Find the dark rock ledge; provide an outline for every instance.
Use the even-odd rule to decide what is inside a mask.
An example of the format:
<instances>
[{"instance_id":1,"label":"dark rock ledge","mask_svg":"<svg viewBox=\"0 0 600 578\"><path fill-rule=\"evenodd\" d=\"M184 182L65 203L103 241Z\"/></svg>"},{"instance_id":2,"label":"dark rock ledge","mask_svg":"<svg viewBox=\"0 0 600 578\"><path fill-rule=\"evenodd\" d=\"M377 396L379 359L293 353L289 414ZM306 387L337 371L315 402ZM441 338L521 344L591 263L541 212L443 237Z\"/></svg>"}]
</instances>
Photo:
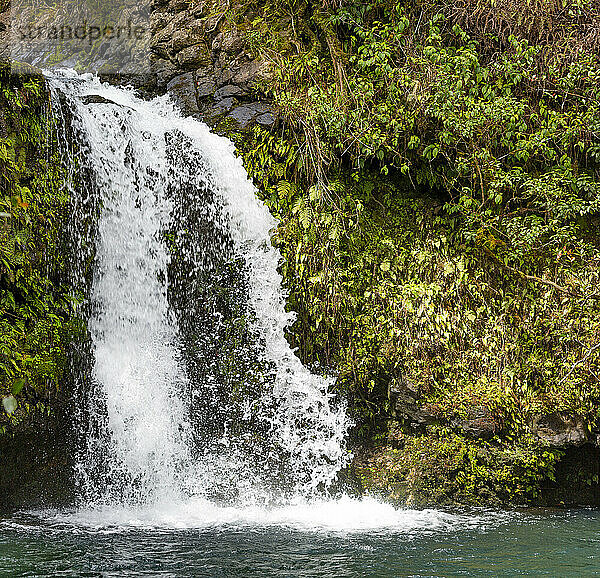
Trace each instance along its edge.
<instances>
[{"instance_id":1,"label":"dark rock ledge","mask_svg":"<svg viewBox=\"0 0 600 578\"><path fill-rule=\"evenodd\" d=\"M180 0L156 0L152 18L153 35L150 46L155 58L153 69L156 75L156 91L160 93L169 92L184 114L201 119L219 132L247 129L256 123L268 128L276 122L277 115L270 102L265 99L258 87L259 83L269 79L269 63L253 55L248 47L247 32L223 17L226 11L231 12L236 9L236 0L218 0L211 2L188 2Z\"/></svg>"}]
</instances>

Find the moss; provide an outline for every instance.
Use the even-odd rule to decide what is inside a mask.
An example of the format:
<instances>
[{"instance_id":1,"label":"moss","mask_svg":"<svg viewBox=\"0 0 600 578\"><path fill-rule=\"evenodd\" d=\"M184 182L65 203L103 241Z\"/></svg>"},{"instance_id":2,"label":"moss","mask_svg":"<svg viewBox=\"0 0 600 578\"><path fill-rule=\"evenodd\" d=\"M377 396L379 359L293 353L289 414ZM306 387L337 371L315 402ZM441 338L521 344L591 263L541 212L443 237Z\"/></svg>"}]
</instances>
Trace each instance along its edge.
<instances>
[{"instance_id":1,"label":"moss","mask_svg":"<svg viewBox=\"0 0 600 578\"><path fill-rule=\"evenodd\" d=\"M13 433L16 427L33 419L35 415L48 415L56 402L66 363L66 349L75 326L71 322L73 308L68 289L60 283L66 256L62 250L62 237L68 199L63 184L63 175L54 140L54 125L48 109L49 96L39 71L13 63L4 65L0 71L0 102L3 113L0 129L0 210L3 214L0 232L0 393L4 400L16 400L18 408L9 414L3 409L0 424L4 433Z\"/></svg>"},{"instance_id":2,"label":"moss","mask_svg":"<svg viewBox=\"0 0 600 578\"><path fill-rule=\"evenodd\" d=\"M233 117L229 116L223 116L214 125L213 129L217 134L226 135L234 140L237 140L241 138L238 133L240 129L240 125Z\"/></svg>"},{"instance_id":3,"label":"moss","mask_svg":"<svg viewBox=\"0 0 600 578\"><path fill-rule=\"evenodd\" d=\"M498 440L486 441L469 439L447 429L432 428L426 433L416 435L412 432L403 432L397 428L393 428L385 443L374 448L358 461L356 466L365 491L398 504L425 506L440 504L500 505L508 503L521 504L536 502L541 498L543 480L555 480L557 465L565 452L541 447L530 439L511 444Z\"/></svg>"}]
</instances>

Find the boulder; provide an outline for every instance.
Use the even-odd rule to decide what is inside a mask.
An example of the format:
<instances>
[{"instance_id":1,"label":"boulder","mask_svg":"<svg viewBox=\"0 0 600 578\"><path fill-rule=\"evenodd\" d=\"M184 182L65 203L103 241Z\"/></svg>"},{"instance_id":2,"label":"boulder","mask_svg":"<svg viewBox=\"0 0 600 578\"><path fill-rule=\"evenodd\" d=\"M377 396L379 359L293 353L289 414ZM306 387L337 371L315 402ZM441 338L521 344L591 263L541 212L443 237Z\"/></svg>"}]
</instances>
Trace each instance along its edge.
<instances>
[{"instance_id":1,"label":"boulder","mask_svg":"<svg viewBox=\"0 0 600 578\"><path fill-rule=\"evenodd\" d=\"M182 28L176 28L173 33L171 43L172 41L172 48L175 53L179 52L184 49L194 45L201 44L204 40L204 27L201 21L197 20L190 23L186 26Z\"/></svg>"},{"instance_id":2,"label":"boulder","mask_svg":"<svg viewBox=\"0 0 600 578\"><path fill-rule=\"evenodd\" d=\"M263 126L268 127L272 126L275 123L276 119L275 115L269 112L264 114L260 115L255 119L257 123Z\"/></svg>"},{"instance_id":3,"label":"boulder","mask_svg":"<svg viewBox=\"0 0 600 578\"><path fill-rule=\"evenodd\" d=\"M248 106L239 106L231 111L229 115L230 118L237 122L240 128L245 128L250 122L254 118L255 114Z\"/></svg>"},{"instance_id":4,"label":"boulder","mask_svg":"<svg viewBox=\"0 0 600 578\"><path fill-rule=\"evenodd\" d=\"M156 81L159 86L166 86L168 82L181 73L181 69L168 59L159 58L154 60L152 69L156 75Z\"/></svg>"},{"instance_id":5,"label":"boulder","mask_svg":"<svg viewBox=\"0 0 600 578\"><path fill-rule=\"evenodd\" d=\"M177 54L176 59L180 66L185 68L196 67L209 64L210 62L210 53L208 47L203 43L199 43L183 49Z\"/></svg>"},{"instance_id":6,"label":"boulder","mask_svg":"<svg viewBox=\"0 0 600 578\"><path fill-rule=\"evenodd\" d=\"M239 85L244 85L251 87L255 85L257 81L265 77L267 73L267 65L264 60L257 59L241 64L235 73L232 78L232 82Z\"/></svg>"},{"instance_id":7,"label":"boulder","mask_svg":"<svg viewBox=\"0 0 600 578\"><path fill-rule=\"evenodd\" d=\"M551 447L562 448L570 446L579 446L583 445L589 441L588 429L585 423L580 417L558 411L544 416L538 416L534 421L532 429L535 436L542 442Z\"/></svg>"},{"instance_id":8,"label":"boulder","mask_svg":"<svg viewBox=\"0 0 600 578\"><path fill-rule=\"evenodd\" d=\"M217 88L217 84L214 79L205 77L199 77L196 82L196 91L198 98L203 98L211 95L215 92Z\"/></svg>"},{"instance_id":9,"label":"boulder","mask_svg":"<svg viewBox=\"0 0 600 578\"><path fill-rule=\"evenodd\" d=\"M176 77L167 84L167 89L183 112L185 114L191 115L199 112L198 102L196 96L196 91L193 73L190 72Z\"/></svg>"},{"instance_id":10,"label":"boulder","mask_svg":"<svg viewBox=\"0 0 600 578\"><path fill-rule=\"evenodd\" d=\"M241 95L243 93L242 89L238 86L234 85L227 85L223 87L218 89L214 94L214 99L218 100L229 97Z\"/></svg>"}]
</instances>

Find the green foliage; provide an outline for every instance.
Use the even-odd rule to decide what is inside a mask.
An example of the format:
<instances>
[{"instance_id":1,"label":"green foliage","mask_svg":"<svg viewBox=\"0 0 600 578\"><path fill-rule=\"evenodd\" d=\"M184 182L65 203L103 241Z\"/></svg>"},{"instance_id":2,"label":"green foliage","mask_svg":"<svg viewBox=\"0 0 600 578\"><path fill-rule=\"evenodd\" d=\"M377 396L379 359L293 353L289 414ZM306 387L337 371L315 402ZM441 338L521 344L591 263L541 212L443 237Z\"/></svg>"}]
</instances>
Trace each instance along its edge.
<instances>
[{"instance_id":1,"label":"green foliage","mask_svg":"<svg viewBox=\"0 0 600 578\"><path fill-rule=\"evenodd\" d=\"M0 424L17 424L31 411L45 411L55 389L59 386L65 360L65 348L73 328L69 321L73 311L72 302L66 289L58 283L64 255L59 253L60 237L67 197L61 186L60 162L52 145L52 123L47 113L47 97L41 78L12 76L3 67L0 72L0 395L4 396L6 413Z\"/></svg>"},{"instance_id":2,"label":"green foliage","mask_svg":"<svg viewBox=\"0 0 600 578\"><path fill-rule=\"evenodd\" d=\"M359 465L358 472L364 486L370 492L383 495L400 503L422 506L436 504L466 503L477 505L497 505L504 503L522 504L540 497L540 479L554 480L557 463L563 455L562 451L539 448L533 440L521 440L520 444L510 443L500 444L477 440L468 440L449 430L437 430L427 435L406 435L396 431L391 434L396 446L375 454L370 461Z\"/></svg>"},{"instance_id":3,"label":"green foliage","mask_svg":"<svg viewBox=\"0 0 600 578\"><path fill-rule=\"evenodd\" d=\"M436 1L405 3L375 2L294 3L294 11L268 2L253 27L255 49L272 63L272 76L264 87L281 111L283 122L271 134L261 129L237 142L247 167L280 223L275 239L285 259L282 268L298 318L292 334L304 359L337 369L339 387L349 395L359 435L371 437L394 412L394 390L408 387L420 409L442 424L460 424L472 418L473 408L481 408L494 424L495 438L486 442L468 439L457 425L446 431L430 425L417 435L406 423L402 460L410 460L419 447L425 448L433 471L451 454L454 466L430 475L428 496L440 491L463 501L534 500L544 479L551 480L560 452L544 446L535 435L535 417L559 411L582 418L590 432L600 432L600 383L595 369L600 361L599 212L600 65L597 56L564 49L581 41L576 22L598 16L585 2L559 13L568 20L551 43L525 22L509 21L495 39L478 28L462 29L470 16ZM387 448L373 454L383 459L396 444L391 435ZM405 463L400 470L405 483L411 468ZM476 496L475 487L487 488L485 496ZM559 18L549 7L548 21Z\"/></svg>"}]
</instances>

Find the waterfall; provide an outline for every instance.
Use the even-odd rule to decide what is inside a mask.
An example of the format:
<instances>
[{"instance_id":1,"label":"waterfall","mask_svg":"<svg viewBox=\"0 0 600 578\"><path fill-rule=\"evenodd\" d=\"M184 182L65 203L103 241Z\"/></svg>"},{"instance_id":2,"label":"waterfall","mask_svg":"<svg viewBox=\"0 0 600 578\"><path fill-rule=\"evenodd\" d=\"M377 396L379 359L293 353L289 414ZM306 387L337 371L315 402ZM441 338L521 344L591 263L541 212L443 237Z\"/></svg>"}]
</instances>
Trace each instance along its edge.
<instances>
[{"instance_id":1,"label":"waterfall","mask_svg":"<svg viewBox=\"0 0 600 578\"><path fill-rule=\"evenodd\" d=\"M75 283L92 274L85 298L90 338L90 368L78 383L78 426L81 442L77 457L77 478L86 504L149 504L200 498L220 503L263 505L314 497L327 490L350 458L344 444L349 424L344 405L331 395L333 379L314 375L300 363L284 336L294 316L286 310L282 279L277 270L281 257L269 240L276 223L252 186L231 142L210 132L209 127L194 119L182 117L166 96L145 102L132 91L103 84L93 76L64 72L49 76L55 108L63 107L70 145L62 150L71 180L75 258L89 268Z\"/></svg>"}]
</instances>

